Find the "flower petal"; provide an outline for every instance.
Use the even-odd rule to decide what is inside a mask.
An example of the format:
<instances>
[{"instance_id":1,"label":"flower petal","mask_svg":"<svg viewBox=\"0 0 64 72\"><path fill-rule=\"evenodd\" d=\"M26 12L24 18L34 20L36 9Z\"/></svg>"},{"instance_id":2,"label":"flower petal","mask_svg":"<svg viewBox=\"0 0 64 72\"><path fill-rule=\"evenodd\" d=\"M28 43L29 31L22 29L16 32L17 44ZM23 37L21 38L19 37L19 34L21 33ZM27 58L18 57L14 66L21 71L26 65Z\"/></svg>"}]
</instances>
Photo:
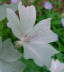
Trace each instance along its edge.
<instances>
[{"instance_id":1,"label":"flower petal","mask_svg":"<svg viewBox=\"0 0 64 72\"><path fill-rule=\"evenodd\" d=\"M36 10L34 6L26 6L28 7L23 6L21 2L20 2L18 7L19 13L21 24L21 28L22 30L21 31L25 34L30 31L35 23L36 17Z\"/></svg>"},{"instance_id":2,"label":"flower petal","mask_svg":"<svg viewBox=\"0 0 64 72\"><path fill-rule=\"evenodd\" d=\"M23 71L25 67L25 65L19 61L13 62L7 62L0 60L0 72L23 72Z\"/></svg>"},{"instance_id":3,"label":"flower petal","mask_svg":"<svg viewBox=\"0 0 64 72\"><path fill-rule=\"evenodd\" d=\"M52 4L48 1L47 0L44 4L44 8L48 10L51 10L53 8Z\"/></svg>"},{"instance_id":4,"label":"flower petal","mask_svg":"<svg viewBox=\"0 0 64 72\"><path fill-rule=\"evenodd\" d=\"M49 67L50 65L51 60L51 56L52 56L57 53L58 53L58 51L54 49L51 45L47 44L38 43L40 44L36 43L26 43L22 46L24 46L24 55L25 59L34 59L34 60L37 65L41 66L45 65Z\"/></svg>"},{"instance_id":5,"label":"flower petal","mask_svg":"<svg viewBox=\"0 0 64 72\"><path fill-rule=\"evenodd\" d=\"M14 12L14 11L8 8L7 7L7 12L8 24L7 23L8 27L10 27L11 28L16 37L18 37L20 40L23 35L21 31L21 26L18 18Z\"/></svg>"},{"instance_id":6,"label":"flower petal","mask_svg":"<svg viewBox=\"0 0 64 72\"><path fill-rule=\"evenodd\" d=\"M52 60L50 70L52 72L64 72L62 71L64 68L64 63L62 63L58 60Z\"/></svg>"},{"instance_id":7,"label":"flower petal","mask_svg":"<svg viewBox=\"0 0 64 72\"><path fill-rule=\"evenodd\" d=\"M6 8L10 8L14 10L15 12L17 9L18 3L14 4L9 4L11 5L6 4L0 5L0 20L4 19L5 17L6 19Z\"/></svg>"},{"instance_id":8,"label":"flower petal","mask_svg":"<svg viewBox=\"0 0 64 72\"><path fill-rule=\"evenodd\" d=\"M18 60L21 56L21 54L15 49L14 48L14 47L9 39L5 41L4 40L2 48L0 50L0 59L4 59L3 60L11 62L14 61Z\"/></svg>"},{"instance_id":9,"label":"flower petal","mask_svg":"<svg viewBox=\"0 0 64 72\"><path fill-rule=\"evenodd\" d=\"M37 40L40 41L45 43L49 43L57 40L57 38L58 38L56 34L51 31L50 27L50 23L51 19L49 18L44 20L43 20L36 25L32 31L29 31L31 32L27 35L36 35L36 38L31 40L36 41ZM36 39L36 40L35 40L35 39Z\"/></svg>"}]
</instances>

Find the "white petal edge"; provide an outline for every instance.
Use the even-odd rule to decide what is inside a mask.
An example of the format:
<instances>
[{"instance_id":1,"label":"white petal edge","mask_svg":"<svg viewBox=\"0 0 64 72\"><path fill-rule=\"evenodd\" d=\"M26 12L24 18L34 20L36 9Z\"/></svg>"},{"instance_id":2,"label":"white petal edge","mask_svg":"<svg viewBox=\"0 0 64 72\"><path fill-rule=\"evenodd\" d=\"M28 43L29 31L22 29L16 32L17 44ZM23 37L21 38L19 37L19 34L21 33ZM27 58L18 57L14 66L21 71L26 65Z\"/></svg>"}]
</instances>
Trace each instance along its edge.
<instances>
[{"instance_id":1,"label":"white petal edge","mask_svg":"<svg viewBox=\"0 0 64 72\"><path fill-rule=\"evenodd\" d=\"M36 25L35 26L29 33L28 36L32 35L36 35L37 37L31 41L37 41L37 40L42 42L47 43L53 42L58 40L58 37L56 33L52 32L51 28L50 30L50 23L51 25L50 21L51 23L51 18L46 19L41 21Z\"/></svg>"},{"instance_id":2,"label":"white petal edge","mask_svg":"<svg viewBox=\"0 0 64 72\"><path fill-rule=\"evenodd\" d=\"M7 40L2 43L2 48L0 50L0 59L10 62L16 61L21 58L22 54L21 56L21 52L20 54L14 47L10 40L10 39Z\"/></svg>"},{"instance_id":3,"label":"white petal edge","mask_svg":"<svg viewBox=\"0 0 64 72\"><path fill-rule=\"evenodd\" d=\"M21 28L22 30L21 31L25 34L27 34L32 28L35 23L36 19L36 10L34 6L33 5L25 7L26 6L22 5L22 2L19 2L19 4L18 9L20 18L21 24Z\"/></svg>"},{"instance_id":4,"label":"white petal edge","mask_svg":"<svg viewBox=\"0 0 64 72\"><path fill-rule=\"evenodd\" d=\"M58 53L58 51L54 49L51 45L47 44L44 44L40 43L42 44L34 43L36 44L28 43L30 44L26 43L22 46L24 46L24 58L27 59L33 59L36 64L40 66L42 66L47 65L45 66L50 67L51 60L51 56L52 56L57 53Z\"/></svg>"},{"instance_id":5,"label":"white petal edge","mask_svg":"<svg viewBox=\"0 0 64 72\"><path fill-rule=\"evenodd\" d=\"M56 59L57 60L53 60L52 58L50 70L52 72L56 71L59 72L63 72L64 68L64 63L63 63Z\"/></svg>"},{"instance_id":6,"label":"white petal edge","mask_svg":"<svg viewBox=\"0 0 64 72\"><path fill-rule=\"evenodd\" d=\"M20 61L12 62L8 62L1 60L0 61L0 72L23 72L26 66L27 65L25 65L21 62Z\"/></svg>"},{"instance_id":7,"label":"white petal edge","mask_svg":"<svg viewBox=\"0 0 64 72\"><path fill-rule=\"evenodd\" d=\"M14 10L15 12L17 9L18 3L14 4L9 4L11 5L7 4L0 5L0 20L2 20L6 18L6 8L10 8Z\"/></svg>"},{"instance_id":8,"label":"white petal edge","mask_svg":"<svg viewBox=\"0 0 64 72\"><path fill-rule=\"evenodd\" d=\"M19 21L19 19L15 13L12 9L7 8L7 15L8 21L7 26L12 29L12 31L17 38L22 39L20 38L24 35L23 34L21 31L21 25Z\"/></svg>"}]
</instances>

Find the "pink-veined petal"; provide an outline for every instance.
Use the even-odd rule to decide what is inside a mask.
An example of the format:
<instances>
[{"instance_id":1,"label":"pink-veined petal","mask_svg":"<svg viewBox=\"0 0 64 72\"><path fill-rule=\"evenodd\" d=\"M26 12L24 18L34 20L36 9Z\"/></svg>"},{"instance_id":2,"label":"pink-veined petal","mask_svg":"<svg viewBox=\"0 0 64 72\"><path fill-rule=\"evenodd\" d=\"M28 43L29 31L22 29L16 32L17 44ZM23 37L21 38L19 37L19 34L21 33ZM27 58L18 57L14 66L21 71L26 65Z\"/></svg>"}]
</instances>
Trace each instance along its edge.
<instances>
[{"instance_id":1,"label":"pink-veined petal","mask_svg":"<svg viewBox=\"0 0 64 72\"><path fill-rule=\"evenodd\" d=\"M50 18L43 20L38 23L32 30L33 31L29 31L31 32L27 35L31 36L29 35L35 35L37 36L30 41L40 41L46 43L48 43L56 41L58 38L58 37L55 33L51 31L50 26L51 22L50 24L51 20Z\"/></svg>"},{"instance_id":2,"label":"pink-veined petal","mask_svg":"<svg viewBox=\"0 0 64 72\"><path fill-rule=\"evenodd\" d=\"M58 51L54 49L51 45L47 44L38 43L40 44L36 43L25 43L23 44L24 48L24 55L25 59L33 59L36 64L40 66L42 66L46 65L48 68L50 66L51 60L51 56L52 56L57 53L58 53Z\"/></svg>"}]
</instances>

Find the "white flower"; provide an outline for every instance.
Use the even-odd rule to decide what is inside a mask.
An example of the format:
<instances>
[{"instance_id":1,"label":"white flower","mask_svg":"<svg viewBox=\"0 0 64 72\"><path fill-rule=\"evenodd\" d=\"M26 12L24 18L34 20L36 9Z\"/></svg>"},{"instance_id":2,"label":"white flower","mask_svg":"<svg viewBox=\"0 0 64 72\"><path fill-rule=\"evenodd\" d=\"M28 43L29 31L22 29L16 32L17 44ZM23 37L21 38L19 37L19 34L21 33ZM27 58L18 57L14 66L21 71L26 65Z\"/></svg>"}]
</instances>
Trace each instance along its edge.
<instances>
[{"instance_id":1,"label":"white flower","mask_svg":"<svg viewBox=\"0 0 64 72\"><path fill-rule=\"evenodd\" d=\"M23 45L24 49L24 55L25 59L34 59L35 63L41 66L44 65L45 65L49 66L51 58L51 56L52 56L56 53L58 53L58 51L57 51L50 45L48 43L52 42L57 40L57 35L50 30L50 20L52 19L49 18L41 21L36 25L34 26L36 18L36 10L34 6L33 5L31 6L24 7L20 1L18 8L20 20L18 18L14 12L13 10L9 9L7 9L7 14L8 22L7 26L11 28L12 30L12 31L17 38L19 38L19 41L16 42L20 45Z\"/></svg>"},{"instance_id":2,"label":"white flower","mask_svg":"<svg viewBox=\"0 0 64 72\"><path fill-rule=\"evenodd\" d=\"M52 72L62 72L62 71L64 68L64 63L62 63L58 60L52 60L50 70ZM63 72L64 72L64 71L63 70Z\"/></svg>"},{"instance_id":3,"label":"white flower","mask_svg":"<svg viewBox=\"0 0 64 72\"><path fill-rule=\"evenodd\" d=\"M5 17L6 19L6 8L12 8L15 12L17 9L18 3L14 4L9 4L11 5L6 4L0 5L0 20L4 19Z\"/></svg>"},{"instance_id":4,"label":"white flower","mask_svg":"<svg viewBox=\"0 0 64 72\"><path fill-rule=\"evenodd\" d=\"M7 40L3 42L2 41L0 37L0 72L23 72L23 71L25 67L25 65L18 60L21 56L21 54L15 49L10 40L10 39Z\"/></svg>"}]
</instances>

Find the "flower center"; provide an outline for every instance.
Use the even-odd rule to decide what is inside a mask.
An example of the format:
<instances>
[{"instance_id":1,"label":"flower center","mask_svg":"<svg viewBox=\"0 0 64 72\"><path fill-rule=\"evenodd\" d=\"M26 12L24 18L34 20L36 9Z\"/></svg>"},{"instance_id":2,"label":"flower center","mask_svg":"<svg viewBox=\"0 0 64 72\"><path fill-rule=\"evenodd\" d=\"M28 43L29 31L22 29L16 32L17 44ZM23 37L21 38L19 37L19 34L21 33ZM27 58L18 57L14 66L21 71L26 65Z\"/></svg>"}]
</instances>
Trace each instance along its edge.
<instances>
[{"instance_id":1,"label":"flower center","mask_svg":"<svg viewBox=\"0 0 64 72\"><path fill-rule=\"evenodd\" d=\"M17 41L15 42L16 48L17 48L22 46L24 42L28 42L33 39L37 37L37 35L29 35L31 36L27 36L21 37L23 38L19 41Z\"/></svg>"},{"instance_id":2,"label":"flower center","mask_svg":"<svg viewBox=\"0 0 64 72\"><path fill-rule=\"evenodd\" d=\"M37 35L31 35L29 36L24 36L21 40L21 41L26 42L28 42L33 39L37 37Z\"/></svg>"}]
</instances>

